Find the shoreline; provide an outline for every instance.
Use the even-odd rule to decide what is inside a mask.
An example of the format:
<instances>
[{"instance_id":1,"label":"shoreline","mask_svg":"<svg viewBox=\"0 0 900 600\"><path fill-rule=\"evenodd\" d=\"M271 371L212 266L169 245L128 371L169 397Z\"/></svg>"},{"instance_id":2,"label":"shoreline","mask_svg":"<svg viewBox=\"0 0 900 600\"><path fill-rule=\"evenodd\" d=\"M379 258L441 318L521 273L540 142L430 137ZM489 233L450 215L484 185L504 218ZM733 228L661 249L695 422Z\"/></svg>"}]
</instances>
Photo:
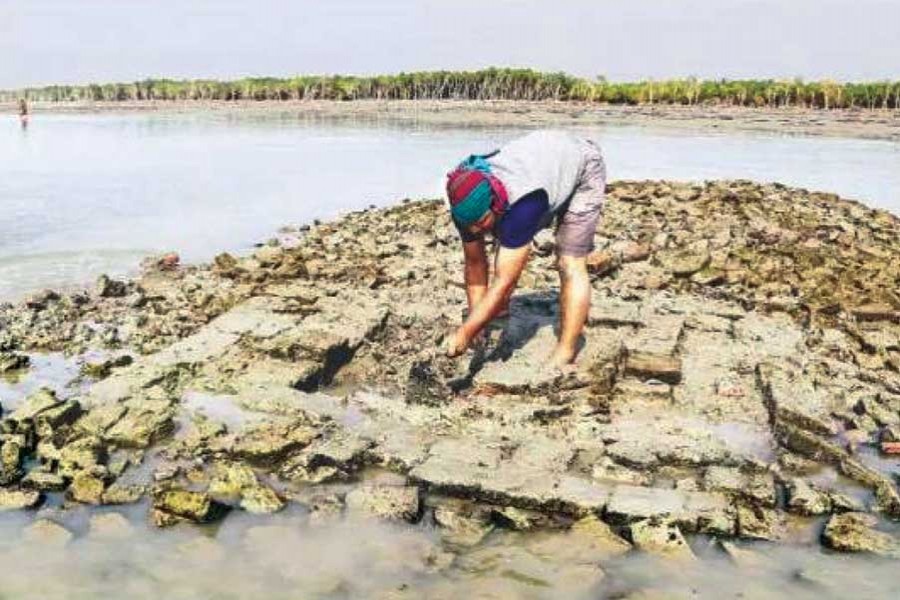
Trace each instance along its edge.
<instances>
[{"instance_id":1,"label":"shoreline","mask_svg":"<svg viewBox=\"0 0 900 600\"><path fill-rule=\"evenodd\" d=\"M871 140L900 141L900 110L831 110L792 108L773 109L718 106L684 106L662 105L624 106L568 102L476 101L393 101L359 100L355 101L173 101L68 103L34 103L33 114L99 114L114 113L217 114L251 116L282 115L327 120L354 120L457 127L483 127L600 126L619 125L648 126L709 132L734 131L854 138ZM14 103L0 103L0 114L15 114Z\"/></svg>"}]
</instances>

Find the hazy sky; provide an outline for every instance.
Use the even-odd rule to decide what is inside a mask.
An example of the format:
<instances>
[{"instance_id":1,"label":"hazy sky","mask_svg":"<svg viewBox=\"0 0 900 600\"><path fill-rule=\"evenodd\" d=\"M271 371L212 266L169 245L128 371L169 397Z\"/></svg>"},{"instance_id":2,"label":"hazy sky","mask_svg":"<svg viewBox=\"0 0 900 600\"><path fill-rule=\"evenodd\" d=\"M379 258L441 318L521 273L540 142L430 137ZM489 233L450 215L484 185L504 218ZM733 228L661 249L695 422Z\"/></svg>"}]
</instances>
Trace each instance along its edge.
<instances>
[{"instance_id":1,"label":"hazy sky","mask_svg":"<svg viewBox=\"0 0 900 600\"><path fill-rule=\"evenodd\" d=\"M153 76L226 78L247 75L285 75L315 73L389 73L403 70L476 68L486 66L523 66L619 80L652 77L790 77L852 79L900 79L900 0L204 0L0 0L0 87L62 82L127 81Z\"/></svg>"}]
</instances>

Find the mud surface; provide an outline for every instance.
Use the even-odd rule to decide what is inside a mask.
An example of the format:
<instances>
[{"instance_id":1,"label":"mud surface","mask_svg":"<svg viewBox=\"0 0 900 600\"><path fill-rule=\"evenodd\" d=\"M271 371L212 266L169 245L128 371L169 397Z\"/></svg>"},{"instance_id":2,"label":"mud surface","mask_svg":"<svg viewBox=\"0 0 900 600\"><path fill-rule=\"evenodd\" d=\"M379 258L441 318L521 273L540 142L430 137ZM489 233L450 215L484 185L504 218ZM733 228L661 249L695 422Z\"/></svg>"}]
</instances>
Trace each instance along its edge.
<instances>
[{"instance_id":1,"label":"mud surface","mask_svg":"<svg viewBox=\"0 0 900 600\"><path fill-rule=\"evenodd\" d=\"M0 508L11 540L26 539L73 555L93 544L90 523L101 514L123 513L100 526L153 537L147 553L174 561L176 544L188 540L187 560L242 562L230 576L273 593L289 586L319 597L489 597L679 597L725 589L751 597L841 595L866 586L866 597L896 597L900 509L895 452L900 438L900 220L827 194L739 181L691 185L662 182L613 183L591 262L595 298L576 371L566 374L545 369L559 311L551 236L540 236L507 318L496 320L472 352L454 362L441 356L439 342L464 313L459 242L441 202L412 202L300 230L286 230L248 257L219 256L210 266L148 260L144 274L133 282L102 278L94 288L70 295L45 291L20 304L0 306L0 364L5 365L0 432ZM324 582L310 574L309 558L290 561L263 548L297 545L298 558L314 554L311 538L345 559ZM215 590L216 581L199 582L193 574L148 575L137 595L175 589ZM72 591L52 575L61 567L43 557L48 594ZM364 544L340 542L355 525ZM13 556L26 546L6 543L0 552ZM0 588L14 594L17 580Z\"/></svg>"},{"instance_id":2,"label":"mud surface","mask_svg":"<svg viewBox=\"0 0 900 600\"><path fill-rule=\"evenodd\" d=\"M151 111L297 115L325 120L344 119L362 121L397 122L455 126L468 126L631 125L707 131L750 131L797 135L829 136L900 141L900 112L889 110L822 110L798 108L769 109L721 106L613 106L567 102L468 101L386 101L364 100L349 102L318 101L180 102L47 103L34 105L35 112L108 112ZM16 113L17 106L0 103L0 113Z\"/></svg>"}]
</instances>

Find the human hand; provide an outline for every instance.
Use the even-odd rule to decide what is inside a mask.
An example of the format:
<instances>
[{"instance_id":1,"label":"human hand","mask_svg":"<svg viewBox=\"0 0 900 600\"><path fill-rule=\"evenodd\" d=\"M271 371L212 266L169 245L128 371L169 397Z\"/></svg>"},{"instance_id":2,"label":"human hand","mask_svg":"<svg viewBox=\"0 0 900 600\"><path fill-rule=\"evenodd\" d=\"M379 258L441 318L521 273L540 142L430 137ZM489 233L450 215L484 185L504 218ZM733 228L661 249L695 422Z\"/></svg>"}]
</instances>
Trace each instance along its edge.
<instances>
[{"instance_id":1,"label":"human hand","mask_svg":"<svg viewBox=\"0 0 900 600\"><path fill-rule=\"evenodd\" d=\"M472 340L467 336L462 328L458 328L447 335L443 344L446 355L451 358L459 356L466 352Z\"/></svg>"}]
</instances>

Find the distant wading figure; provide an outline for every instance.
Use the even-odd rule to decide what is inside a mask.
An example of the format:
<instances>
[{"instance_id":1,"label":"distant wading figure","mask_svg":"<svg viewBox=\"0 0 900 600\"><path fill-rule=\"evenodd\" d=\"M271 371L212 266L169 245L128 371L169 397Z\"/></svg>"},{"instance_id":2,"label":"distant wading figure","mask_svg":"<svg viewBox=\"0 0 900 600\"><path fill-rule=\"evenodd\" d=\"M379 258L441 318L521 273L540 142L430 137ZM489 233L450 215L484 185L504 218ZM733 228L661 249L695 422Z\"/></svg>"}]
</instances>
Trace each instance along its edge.
<instances>
[{"instance_id":1,"label":"distant wading figure","mask_svg":"<svg viewBox=\"0 0 900 600\"><path fill-rule=\"evenodd\" d=\"M29 121L29 107L26 99L22 98L19 102L19 114L21 125L23 129L28 127Z\"/></svg>"},{"instance_id":2,"label":"distant wading figure","mask_svg":"<svg viewBox=\"0 0 900 600\"><path fill-rule=\"evenodd\" d=\"M560 280L560 332L558 342L549 359L550 366L564 368L574 361L578 342L590 308L591 287L586 258L593 249L593 241L605 194L606 168L600 149L594 142L561 131L537 131L509 143L489 155L471 155L448 175L447 190L452 218L462 238L465 261L464 271L469 310L467 319L448 340L446 350L449 356L461 355L491 320L507 311L510 297L527 262L533 237L556 220L556 247ZM488 283L488 262L484 239L485 232L491 232L498 243L493 280Z\"/></svg>"}]
</instances>

